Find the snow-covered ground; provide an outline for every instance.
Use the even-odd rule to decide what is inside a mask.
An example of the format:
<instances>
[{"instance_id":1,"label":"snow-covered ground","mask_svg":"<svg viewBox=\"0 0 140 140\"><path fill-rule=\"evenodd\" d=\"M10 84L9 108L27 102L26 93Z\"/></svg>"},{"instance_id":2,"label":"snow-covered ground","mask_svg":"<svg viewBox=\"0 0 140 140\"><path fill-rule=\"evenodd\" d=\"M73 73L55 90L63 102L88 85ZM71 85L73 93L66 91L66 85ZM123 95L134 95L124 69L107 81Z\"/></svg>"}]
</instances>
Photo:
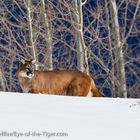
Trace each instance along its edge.
<instances>
[{"instance_id":1,"label":"snow-covered ground","mask_svg":"<svg viewBox=\"0 0 140 140\"><path fill-rule=\"evenodd\" d=\"M48 140L46 139L55 140L140 140L140 99L136 99L104 98L82 97L71 97L43 95L28 94L18 93L7 93L1 92L0 95L0 140ZM64 135L66 136L59 136Z\"/></svg>"}]
</instances>

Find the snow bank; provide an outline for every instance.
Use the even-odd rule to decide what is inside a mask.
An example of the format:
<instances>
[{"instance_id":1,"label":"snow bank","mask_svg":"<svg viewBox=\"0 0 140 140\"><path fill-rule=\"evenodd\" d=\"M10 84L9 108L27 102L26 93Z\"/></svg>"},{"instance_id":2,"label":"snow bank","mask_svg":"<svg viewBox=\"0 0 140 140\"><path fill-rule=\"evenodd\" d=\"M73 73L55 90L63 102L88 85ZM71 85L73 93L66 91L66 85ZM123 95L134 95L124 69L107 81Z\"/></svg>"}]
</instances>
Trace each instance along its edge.
<instances>
[{"instance_id":1,"label":"snow bank","mask_svg":"<svg viewBox=\"0 0 140 140\"><path fill-rule=\"evenodd\" d=\"M5 140L44 140L48 139L55 140L140 140L140 136L139 132L140 128L140 99L136 99L104 98L82 97L70 97L47 95L24 94L22 93L7 93L1 92L0 95L0 139Z\"/></svg>"}]
</instances>

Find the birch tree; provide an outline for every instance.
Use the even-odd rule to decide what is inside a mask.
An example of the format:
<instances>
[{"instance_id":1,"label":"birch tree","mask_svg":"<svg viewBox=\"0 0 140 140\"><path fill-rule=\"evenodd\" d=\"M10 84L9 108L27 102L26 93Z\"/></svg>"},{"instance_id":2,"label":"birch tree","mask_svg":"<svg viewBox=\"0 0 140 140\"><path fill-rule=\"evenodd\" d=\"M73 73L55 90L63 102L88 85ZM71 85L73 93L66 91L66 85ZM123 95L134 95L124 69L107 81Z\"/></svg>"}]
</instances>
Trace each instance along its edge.
<instances>
[{"instance_id":1,"label":"birch tree","mask_svg":"<svg viewBox=\"0 0 140 140\"><path fill-rule=\"evenodd\" d=\"M4 79L1 69L0 70L0 91L6 91L5 82L4 84Z\"/></svg>"},{"instance_id":2,"label":"birch tree","mask_svg":"<svg viewBox=\"0 0 140 140\"><path fill-rule=\"evenodd\" d=\"M75 28L76 33L75 37L77 45L77 51L80 53L77 53L78 65L79 70L80 70L87 73L88 75L89 73L89 69L87 55L87 50L84 40L83 25L83 5L86 4L86 0L84 1L79 0L75 0L74 2L73 0L74 6L74 10L76 10L72 12L75 14L76 24L75 26L74 24L74 30Z\"/></svg>"},{"instance_id":3,"label":"birch tree","mask_svg":"<svg viewBox=\"0 0 140 140\"><path fill-rule=\"evenodd\" d=\"M36 52L34 44L33 32L32 21L33 23L32 19L33 20L32 14L33 16L32 12L33 6L32 8L31 0L28 0L26 4L26 1L24 1L26 6L28 18L29 34L29 46L32 48L33 58L36 62L37 61L36 54Z\"/></svg>"},{"instance_id":4,"label":"birch tree","mask_svg":"<svg viewBox=\"0 0 140 140\"><path fill-rule=\"evenodd\" d=\"M46 55L45 64L44 62L45 68L46 66L48 70L53 70L52 54L52 46L53 48L52 39L52 31L51 27L52 29L51 22L49 20L49 14L51 14L51 5L47 0L46 4L45 2L46 1L42 0L42 12L44 20L46 33L46 40L48 45ZM46 11L46 6L47 4L47 9Z\"/></svg>"},{"instance_id":5,"label":"birch tree","mask_svg":"<svg viewBox=\"0 0 140 140\"><path fill-rule=\"evenodd\" d=\"M7 0L1 0L0 5L0 65L2 72L5 86L7 91L20 91L20 89L16 75L17 68L21 59L34 59L41 65L43 70L50 70L55 69L59 70L63 69L76 70L80 70L86 72L94 79L96 84L106 96L119 97L140 97L139 91L140 87L140 81L139 77L140 73L139 68L140 62L139 55L140 33L139 35L140 0L131 0L133 1L125 0L97 0L93 1L87 0L73 0L69 1L65 0L53 0L49 1L41 0L15 0L11 1Z\"/></svg>"},{"instance_id":6,"label":"birch tree","mask_svg":"<svg viewBox=\"0 0 140 140\"><path fill-rule=\"evenodd\" d=\"M119 21L118 14L118 8L115 0L111 0L110 3L111 4L110 8L111 14L112 12L111 19L113 35L111 36L113 36L112 43L116 49L116 54L117 60L116 64L117 72L117 78L119 82L119 96L122 97L127 97L127 90L126 83L125 66L124 55L123 48L124 44L125 44L130 32L131 32L134 23L132 22L130 26L130 28L126 35L122 36L124 35L121 35L120 28L119 23L118 19ZM132 21L133 20L136 18L136 15L138 11L140 1L138 1L136 7L135 6L135 10ZM120 34L122 37L122 40L120 36Z\"/></svg>"},{"instance_id":7,"label":"birch tree","mask_svg":"<svg viewBox=\"0 0 140 140\"><path fill-rule=\"evenodd\" d=\"M90 52L91 58L93 62L94 60L96 64L100 70L100 77L102 77L98 79L102 79L103 83L102 87L105 88L110 88L113 97L114 96L125 97L130 96L130 93L128 87L128 83L132 82L132 79L128 78L128 76L130 72L129 68L132 64L135 68L139 65L136 66L132 61L131 65L128 65L127 60L128 62L128 56L127 51L132 48L129 48L130 44L128 44L129 38L133 36L134 33L136 38L135 39L139 36L138 31L137 21L139 13L138 11L139 7L139 0L135 1L117 1L111 0L109 1L96 1L94 6L93 8L90 4L89 6L83 8L88 12L85 13L85 17L87 16L86 13L89 13L89 16L93 18L93 20L89 22L89 23L84 29L85 34L88 34L88 36L85 36L86 40L87 47L91 48L93 51ZM131 68L132 75L139 81L137 77L138 76L138 72L132 71L133 68ZM138 58L134 59L129 57L130 60L133 60L138 62ZM104 71L105 75L101 72L102 70ZM131 91L131 95L132 95L136 93L132 93ZM127 72L126 68L129 69ZM133 54L130 55L133 57ZM88 21L88 17L87 20L85 21ZM137 83L137 81L134 82ZM137 47L138 49L138 44ZM132 86L131 84L130 87Z\"/></svg>"},{"instance_id":8,"label":"birch tree","mask_svg":"<svg viewBox=\"0 0 140 140\"><path fill-rule=\"evenodd\" d=\"M116 2L115 0L111 0L110 3L111 7L110 5L110 10L112 15L111 16L111 22L112 26L111 30L113 33L112 37L114 38L110 41L112 41L112 46L113 44L116 49L115 52L117 54L115 54L117 58L116 66L117 68L117 78L119 82L119 87L120 87L118 92L120 97L127 97L126 81L125 72L125 67L124 58L123 49L121 45L121 41L122 43L120 36L120 28L118 18L118 14Z\"/></svg>"}]
</instances>

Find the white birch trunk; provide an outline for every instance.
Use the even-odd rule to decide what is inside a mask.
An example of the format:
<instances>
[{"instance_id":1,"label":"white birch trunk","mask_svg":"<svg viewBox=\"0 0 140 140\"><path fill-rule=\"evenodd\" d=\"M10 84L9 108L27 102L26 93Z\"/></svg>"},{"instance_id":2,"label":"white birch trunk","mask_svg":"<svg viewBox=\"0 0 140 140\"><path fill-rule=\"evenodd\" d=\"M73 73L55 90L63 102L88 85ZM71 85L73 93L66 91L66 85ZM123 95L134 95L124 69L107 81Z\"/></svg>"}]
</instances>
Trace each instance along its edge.
<instances>
[{"instance_id":1,"label":"white birch trunk","mask_svg":"<svg viewBox=\"0 0 140 140\"><path fill-rule=\"evenodd\" d=\"M27 3L27 9L28 19L29 33L29 46L32 48L33 58L35 61L36 63L37 59L36 56L36 52L34 44L33 34L32 21L32 17L31 4L31 0L28 0Z\"/></svg>"},{"instance_id":2,"label":"white birch trunk","mask_svg":"<svg viewBox=\"0 0 140 140\"><path fill-rule=\"evenodd\" d=\"M123 51L121 46L120 31L119 29L118 14L116 2L115 0L111 0L111 6L112 18L111 16L112 20L111 18L112 22L111 20L113 26L112 27L114 39L113 43L116 49L116 53L118 60L116 64L117 66L117 78L120 84L119 85L119 95L120 97L124 97L127 98L127 91L126 84L125 69L124 60Z\"/></svg>"},{"instance_id":3,"label":"white birch trunk","mask_svg":"<svg viewBox=\"0 0 140 140\"><path fill-rule=\"evenodd\" d=\"M77 53L77 58L78 68L79 70L84 72L88 74L89 74L89 69L87 56L87 52L86 47L83 36L83 17L82 8L83 4L84 4L85 4L86 0L84 3L81 0L75 0L74 2L74 6L76 10L76 14L75 19L76 17L76 23L78 23L78 27L75 28L77 33L75 36L76 41L77 45L77 51L80 53Z\"/></svg>"},{"instance_id":4,"label":"white birch trunk","mask_svg":"<svg viewBox=\"0 0 140 140\"><path fill-rule=\"evenodd\" d=\"M45 9L45 1L43 0L42 1L43 15L46 28L46 39L48 46L46 56L46 61L44 65L45 65L45 68L46 66L48 70L53 70L52 55L52 38L51 34L50 25L48 19L47 13Z\"/></svg>"},{"instance_id":5,"label":"white birch trunk","mask_svg":"<svg viewBox=\"0 0 140 140\"><path fill-rule=\"evenodd\" d=\"M0 69L0 91L5 91L6 89L4 82L3 75Z\"/></svg>"},{"instance_id":6,"label":"white birch trunk","mask_svg":"<svg viewBox=\"0 0 140 140\"><path fill-rule=\"evenodd\" d=\"M108 43L110 51L110 57L111 55L110 59L112 60L110 60L113 64L113 57L112 46L111 33L110 22L109 13L109 9L107 3L108 5L108 0L106 0L105 3L105 8L107 16L107 25L109 37L109 45ZM112 97L116 97L115 90L115 70L113 66L110 72L110 76L112 85L111 91Z\"/></svg>"}]
</instances>

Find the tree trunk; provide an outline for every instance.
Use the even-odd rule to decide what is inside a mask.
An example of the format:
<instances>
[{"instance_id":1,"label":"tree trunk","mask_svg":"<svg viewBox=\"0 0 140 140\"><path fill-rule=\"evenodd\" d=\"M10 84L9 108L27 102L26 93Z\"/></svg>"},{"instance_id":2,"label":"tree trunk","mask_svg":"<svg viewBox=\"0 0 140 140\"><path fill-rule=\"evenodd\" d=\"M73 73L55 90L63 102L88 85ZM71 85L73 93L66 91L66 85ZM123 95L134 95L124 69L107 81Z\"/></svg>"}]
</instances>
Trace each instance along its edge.
<instances>
[{"instance_id":1,"label":"tree trunk","mask_svg":"<svg viewBox=\"0 0 140 140\"><path fill-rule=\"evenodd\" d=\"M108 37L109 41L109 44L108 44L110 52L110 60L112 64L112 66L114 61L113 57L112 46L111 33L110 22L109 9L108 4L108 0L106 0L105 3L105 9L107 17L107 25L108 33L109 39ZM115 87L115 72L114 65L111 69L109 73L109 74L111 80L110 81L112 85L111 92L112 97L116 97L116 96L115 92L116 94Z\"/></svg>"},{"instance_id":2,"label":"tree trunk","mask_svg":"<svg viewBox=\"0 0 140 140\"><path fill-rule=\"evenodd\" d=\"M32 56L33 54L33 58L36 62L37 61L36 52L34 44L33 34L32 21L32 13L31 8L32 10L31 4L31 0L28 0L27 3L27 9L28 19L29 33L29 45L32 49L32 54L33 52Z\"/></svg>"},{"instance_id":3,"label":"tree trunk","mask_svg":"<svg viewBox=\"0 0 140 140\"><path fill-rule=\"evenodd\" d=\"M1 69L0 70L0 91L5 91L6 89L4 82L3 75Z\"/></svg>"},{"instance_id":4,"label":"tree trunk","mask_svg":"<svg viewBox=\"0 0 140 140\"><path fill-rule=\"evenodd\" d=\"M87 52L86 47L83 36L83 19L82 8L83 4L86 4L80 1L82 0L76 0L72 3L74 3L75 11L76 9L75 15L75 19L78 26L76 26L75 31L76 29L77 34L76 32L75 38L77 45L77 51L80 53L77 53L77 58L78 62L77 60L78 68L79 70L84 72L88 74L89 74L89 69L87 56Z\"/></svg>"},{"instance_id":5,"label":"tree trunk","mask_svg":"<svg viewBox=\"0 0 140 140\"><path fill-rule=\"evenodd\" d=\"M120 96L118 97L125 97L126 99L127 95L126 81L125 70L124 60L123 51L123 47L122 49L121 45L120 30L119 29L118 14L116 2L115 0L110 0L111 4L111 7L110 7L112 15L111 17L112 29L113 34L112 43L114 45L115 49L115 53L117 60L116 64L117 80L119 81L119 85L116 83L118 87L118 93L116 93Z\"/></svg>"},{"instance_id":6,"label":"tree trunk","mask_svg":"<svg viewBox=\"0 0 140 140\"><path fill-rule=\"evenodd\" d=\"M47 11L46 13L45 7L45 2L46 1L42 0L42 4L43 12L44 21L46 29L46 40L48 45L47 46L46 60L44 66L49 70L53 70L52 55L52 39L51 30L51 26L48 20L49 19L47 14L52 12L49 10L51 10L49 6L50 6L49 2L46 3L47 5Z\"/></svg>"}]
</instances>

